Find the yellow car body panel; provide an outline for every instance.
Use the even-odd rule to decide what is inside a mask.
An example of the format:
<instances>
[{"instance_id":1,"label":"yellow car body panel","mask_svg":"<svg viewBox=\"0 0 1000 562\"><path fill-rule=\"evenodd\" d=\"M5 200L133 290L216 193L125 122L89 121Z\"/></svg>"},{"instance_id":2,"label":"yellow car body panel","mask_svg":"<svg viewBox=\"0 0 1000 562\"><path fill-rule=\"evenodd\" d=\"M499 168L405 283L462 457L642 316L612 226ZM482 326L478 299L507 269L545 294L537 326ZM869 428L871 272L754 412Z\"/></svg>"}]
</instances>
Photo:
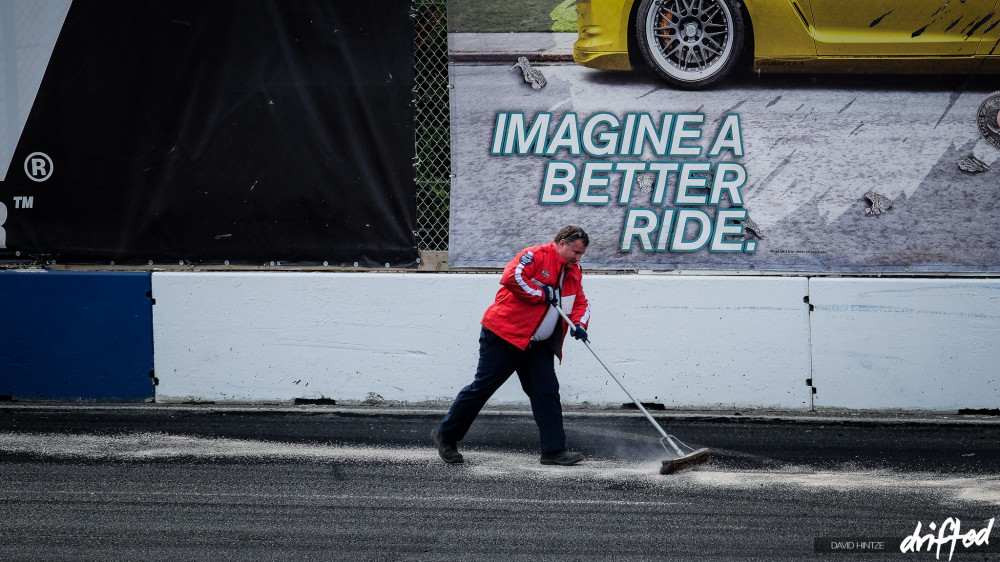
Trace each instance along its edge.
<instances>
[{"instance_id":1,"label":"yellow car body panel","mask_svg":"<svg viewBox=\"0 0 1000 562\"><path fill-rule=\"evenodd\" d=\"M882 72L925 73L1000 71L1000 14L996 14L997 0L964 0L959 2L943 0L743 0L748 19L747 32L753 34L755 70L765 72L799 72L806 71L860 73ZM579 37L574 45L574 60L583 66L613 70L631 69L629 46L630 34L634 33L634 7L642 0L580 0L577 5Z\"/></svg>"},{"instance_id":2,"label":"yellow car body panel","mask_svg":"<svg viewBox=\"0 0 1000 562\"><path fill-rule=\"evenodd\" d=\"M816 57L815 43L813 37L814 30L810 24L808 0L752 0L744 3L750 18L750 29L768 30L766 33L754 33L755 57L785 57L793 59L807 59Z\"/></svg>"},{"instance_id":3,"label":"yellow car body panel","mask_svg":"<svg viewBox=\"0 0 1000 562\"><path fill-rule=\"evenodd\" d=\"M992 60L995 62L1000 58L1000 25L994 25L995 22L989 24L985 27L984 34L980 41L976 56L983 59L988 62ZM1000 1L994 9L995 11L1000 5ZM1000 13L996 16L1000 19Z\"/></svg>"},{"instance_id":4,"label":"yellow car body panel","mask_svg":"<svg viewBox=\"0 0 1000 562\"><path fill-rule=\"evenodd\" d=\"M994 22L993 11L997 0L963 0L959 2L948 2L917 0L880 0L874 1L850 0L811 0L812 10L816 31L815 37L819 56L875 56L938 57L971 56L976 54L984 28Z\"/></svg>"},{"instance_id":5,"label":"yellow car body panel","mask_svg":"<svg viewBox=\"0 0 1000 562\"><path fill-rule=\"evenodd\" d=\"M581 65L595 68L611 70L629 70L631 66L629 60L628 46L629 22L633 0L582 0L577 4L578 26L578 38L574 45L574 61Z\"/></svg>"}]
</instances>

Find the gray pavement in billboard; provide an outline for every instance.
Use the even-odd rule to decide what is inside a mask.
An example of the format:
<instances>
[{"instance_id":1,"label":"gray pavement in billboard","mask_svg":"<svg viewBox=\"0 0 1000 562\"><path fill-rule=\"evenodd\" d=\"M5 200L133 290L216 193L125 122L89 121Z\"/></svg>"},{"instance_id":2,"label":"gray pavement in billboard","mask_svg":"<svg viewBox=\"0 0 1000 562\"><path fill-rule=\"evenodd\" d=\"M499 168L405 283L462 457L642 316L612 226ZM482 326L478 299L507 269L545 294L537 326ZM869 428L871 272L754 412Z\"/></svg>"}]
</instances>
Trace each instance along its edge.
<instances>
[{"instance_id":1,"label":"gray pavement in billboard","mask_svg":"<svg viewBox=\"0 0 1000 562\"><path fill-rule=\"evenodd\" d=\"M450 33L448 37L450 58L455 61L474 62L501 61L512 60L512 64L516 61L518 56L527 56L531 61L542 60L556 62L572 62L573 44L577 37L577 33Z\"/></svg>"},{"instance_id":2,"label":"gray pavement in billboard","mask_svg":"<svg viewBox=\"0 0 1000 562\"><path fill-rule=\"evenodd\" d=\"M471 34L453 39L452 83L453 167L451 265L501 268L514 251L550 238L553 226L574 222L613 236L598 236L588 251L588 262L614 269L728 269L826 272L829 263L842 273L942 271L981 273L995 271L1000 225L995 219L1000 200L1000 153L980 137L975 116L980 102L997 87L989 77L952 76L742 75L706 92L684 92L666 88L644 68L629 72L599 71L568 62L574 34ZM494 120L499 111L519 111L529 118L540 112L577 113L581 126L587 116L602 110L623 116L626 112L704 113L703 134L710 142L723 115L739 113L748 179L740 194L759 232L747 236L756 242L756 253L727 254L620 251L620 237L628 208L661 209L650 201L649 189L635 188L629 205L539 205L545 167L551 156L490 156ZM546 77L546 87L535 91L512 65L523 52ZM992 168L978 174L961 170L957 163L971 153ZM893 201L886 213L872 214L871 191ZM616 199L621 179L612 173L611 186L601 191ZM555 158L581 165L586 159L561 152ZM523 215L495 211L499 209L525 209Z\"/></svg>"},{"instance_id":3,"label":"gray pavement in billboard","mask_svg":"<svg viewBox=\"0 0 1000 562\"><path fill-rule=\"evenodd\" d=\"M816 558L816 545L898 542L922 525L959 517L962 531L983 530L1000 509L1000 417L949 413L779 412L654 412L667 431L714 452L711 464L679 475L660 476L657 469L663 456L653 428L638 413L594 408L568 410L565 423L570 444L588 457L576 467L546 467L537 463L537 433L528 412L517 408L485 410L461 445L468 462L454 467L440 462L426 435L444 413L440 408L185 406L47 406L12 404L0 407L0 555L5 560L108 560L799 560ZM836 554L836 560L931 559L934 553L898 554ZM970 554L959 542L954 560L995 559L996 552Z\"/></svg>"}]
</instances>

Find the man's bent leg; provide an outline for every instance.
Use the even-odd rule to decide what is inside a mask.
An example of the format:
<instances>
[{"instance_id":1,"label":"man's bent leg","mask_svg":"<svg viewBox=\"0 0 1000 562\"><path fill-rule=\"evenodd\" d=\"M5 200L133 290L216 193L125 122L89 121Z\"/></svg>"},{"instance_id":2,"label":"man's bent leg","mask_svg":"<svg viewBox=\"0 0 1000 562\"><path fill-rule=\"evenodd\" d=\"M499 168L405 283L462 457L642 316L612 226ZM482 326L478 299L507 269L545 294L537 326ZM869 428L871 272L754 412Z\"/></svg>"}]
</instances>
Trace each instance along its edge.
<instances>
[{"instance_id":1,"label":"man's bent leg","mask_svg":"<svg viewBox=\"0 0 1000 562\"><path fill-rule=\"evenodd\" d=\"M459 392L446 416L442 421L439 430L443 441L457 442L464 438L468 430L482 408L488 400L502 385L510 377L524 352L485 328L480 333L480 356L476 375L474 381Z\"/></svg>"}]
</instances>

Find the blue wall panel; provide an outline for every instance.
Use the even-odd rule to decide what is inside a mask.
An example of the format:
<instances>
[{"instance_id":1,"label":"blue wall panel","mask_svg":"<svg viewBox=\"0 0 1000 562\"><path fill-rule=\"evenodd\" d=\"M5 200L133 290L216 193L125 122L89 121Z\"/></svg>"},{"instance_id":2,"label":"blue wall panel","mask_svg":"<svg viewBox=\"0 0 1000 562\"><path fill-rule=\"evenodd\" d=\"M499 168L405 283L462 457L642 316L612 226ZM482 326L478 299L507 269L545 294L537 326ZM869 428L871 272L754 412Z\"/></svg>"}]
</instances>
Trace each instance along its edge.
<instances>
[{"instance_id":1,"label":"blue wall panel","mask_svg":"<svg viewBox=\"0 0 1000 562\"><path fill-rule=\"evenodd\" d=\"M0 270L0 398L20 400L101 400L144 401L154 397L152 323L151 274L142 272L59 272L28 270Z\"/></svg>"}]
</instances>

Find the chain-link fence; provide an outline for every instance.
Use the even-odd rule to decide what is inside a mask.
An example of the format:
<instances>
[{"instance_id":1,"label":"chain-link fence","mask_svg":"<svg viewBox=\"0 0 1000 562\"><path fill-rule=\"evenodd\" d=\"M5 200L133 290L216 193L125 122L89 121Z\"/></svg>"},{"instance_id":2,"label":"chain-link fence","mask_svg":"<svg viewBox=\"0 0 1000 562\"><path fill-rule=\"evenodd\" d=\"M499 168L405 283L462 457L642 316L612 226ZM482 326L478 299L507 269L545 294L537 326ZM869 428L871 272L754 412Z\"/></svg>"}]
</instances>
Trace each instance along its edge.
<instances>
[{"instance_id":1,"label":"chain-link fence","mask_svg":"<svg viewBox=\"0 0 1000 562\"><path fill-rule=\"evenodd\" d=\"M418 249L424 251L448 251L451 172L449 85L447 21L447 0L414 0L415 36L415 106L416 132L417 238Z\"/></svg>"}]
</instances>

